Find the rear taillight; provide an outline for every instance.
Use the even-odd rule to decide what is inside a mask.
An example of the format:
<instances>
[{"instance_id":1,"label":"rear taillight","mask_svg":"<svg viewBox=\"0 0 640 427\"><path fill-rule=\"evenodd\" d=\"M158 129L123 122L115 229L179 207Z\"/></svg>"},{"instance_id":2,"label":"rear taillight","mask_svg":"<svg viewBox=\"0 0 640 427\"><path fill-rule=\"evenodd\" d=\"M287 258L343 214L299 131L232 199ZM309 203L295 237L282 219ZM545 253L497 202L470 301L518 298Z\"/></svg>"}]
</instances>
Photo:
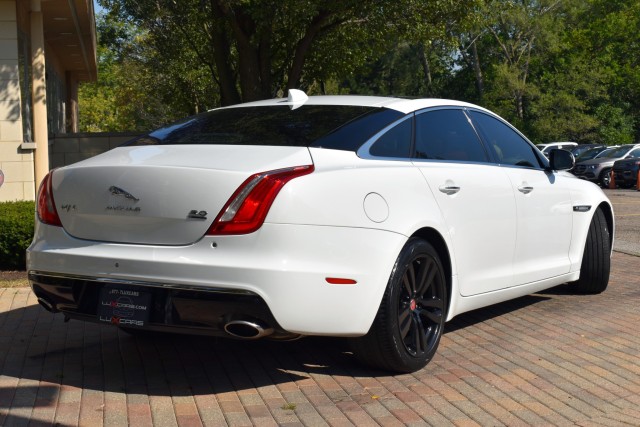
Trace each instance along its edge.
<instances>
[{"instance_id":1,"label":"rear taillight","mask_svg":"<svg viewBox=\"0 0 640 427\"><path fill-rule=\"evenodd\" d=\"M276 196L285 184L295 178L312 173L314 169L313 165L307 165L258 173L251 176L237 189L223 208L207 232L207 235L224 235L252 233L261 227Z\"/></svg>"},{"instance_id":2,"label":"rear taillight","mask_svg":"<svg viewBox=\"0 0 640 427\"><path fill-rule=\"evenodd\" d=\"M46 175L41 184L38 192L37 213L38 217L41 222L49 225L62 227L62 225L56 209L52 191L52 178L53 170Z\"/></svg>"}]
</instances>

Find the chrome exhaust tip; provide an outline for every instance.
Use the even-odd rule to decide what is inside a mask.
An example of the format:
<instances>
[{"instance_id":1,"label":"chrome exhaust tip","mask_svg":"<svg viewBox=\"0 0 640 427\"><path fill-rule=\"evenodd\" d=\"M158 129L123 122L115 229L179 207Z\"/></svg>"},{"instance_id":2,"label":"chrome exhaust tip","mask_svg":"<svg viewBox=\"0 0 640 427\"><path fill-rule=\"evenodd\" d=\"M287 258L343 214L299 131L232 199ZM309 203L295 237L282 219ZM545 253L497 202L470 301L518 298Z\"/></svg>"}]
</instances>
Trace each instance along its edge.
<instances>
[{"instance_id":1,"label":"chrome exhaust tip","mask_svg":"<svg viewBox=\"0 0 640 427\"><path fill-rule=\"evenodd\" d=\"M38 297L37 300L38 302L43 308L52 313L55 313L59 310L56 310L54 306L48 301L44 298L42 297Z\"/></svg>"},{"instance_id":2,"label":"chrome exhaust tip","mask_svg":"<svg viewBox=\"0 0 640 427\"><path fill-rule=\"evenodd\" d=\"M274 332L272 328L263 325L256 321L244 320L232 320L224 325L224 329L226 333L236 338L248 340L258 339L270 335Z\"/></svg>"}]
</instances>

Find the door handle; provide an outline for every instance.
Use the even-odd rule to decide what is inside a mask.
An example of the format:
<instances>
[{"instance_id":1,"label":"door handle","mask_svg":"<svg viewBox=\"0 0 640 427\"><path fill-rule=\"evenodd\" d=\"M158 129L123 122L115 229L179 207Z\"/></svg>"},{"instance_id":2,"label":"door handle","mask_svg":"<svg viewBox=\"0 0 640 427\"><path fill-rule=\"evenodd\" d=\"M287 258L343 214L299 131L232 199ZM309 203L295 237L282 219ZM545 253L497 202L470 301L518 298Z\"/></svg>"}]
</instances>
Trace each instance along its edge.
<instances>
[{"instance_id":1,"label":"door handle","mask_svg":"<svg viewBox=\"0 0 640 427\"><path fill-rule=\"evenodd\" d=\"M440 186L439 189L442 193L449 195L451 195L455 194L460 191L461 188L458 186L444 185L446 186Z\"/></svg>"},{"instance_id":2,"label":"door handle","mask_svg":"<svg viewBox=\"0 0 640 427\"><path fill-rule=\"evenodd\" d=\"M522 186L518 187L518 190L524 194L528 194L532 192L534 189L534 187L523 185L525 186Z\"/></svg>"}]
</instances>

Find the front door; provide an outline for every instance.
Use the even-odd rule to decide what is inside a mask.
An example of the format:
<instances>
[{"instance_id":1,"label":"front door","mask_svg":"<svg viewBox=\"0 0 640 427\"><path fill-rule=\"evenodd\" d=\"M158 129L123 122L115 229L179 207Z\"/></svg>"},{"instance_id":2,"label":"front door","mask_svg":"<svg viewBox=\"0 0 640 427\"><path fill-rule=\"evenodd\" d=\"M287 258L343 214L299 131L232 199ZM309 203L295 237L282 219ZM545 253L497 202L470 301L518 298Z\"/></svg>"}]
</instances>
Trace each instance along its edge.
<instances>
[{"instance_id":1,"label":"front door","mask_svg":"<svg viewBox=\"0 0 640 427\"><path fill-rule=\"evenodd\" d=\"M556 173L545 170L542 158L536 152L535 148L513 129L502 122L484 113L471 111L470 115L496 160L509 178L512 186L517 208L517 238L514 260L514 286L551 278L569 272L570 268L569 250L572 232L572 207L570 193L567 187L563 185L564 179Z\"/></svg>"}]
</instances>

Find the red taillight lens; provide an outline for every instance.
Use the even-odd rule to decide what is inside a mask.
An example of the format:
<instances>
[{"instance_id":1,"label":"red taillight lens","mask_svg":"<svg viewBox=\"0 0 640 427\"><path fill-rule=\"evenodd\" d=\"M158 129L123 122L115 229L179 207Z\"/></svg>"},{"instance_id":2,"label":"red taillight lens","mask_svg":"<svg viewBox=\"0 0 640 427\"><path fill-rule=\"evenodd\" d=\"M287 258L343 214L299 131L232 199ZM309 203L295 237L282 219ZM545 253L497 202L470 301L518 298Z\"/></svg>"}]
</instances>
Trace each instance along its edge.
<instances>
[{"instance_id":1,"label":"red taillight lens","mask_svg":"<svg viewBox=\"0 0 640 427\"><path fill-rule=\"evenodd\" d=\"M37 211L38 217L41 222L49 225L62 227L62 225L56 209L52 191L52 177L53 171L51 171L44 178L39 188L38 195Z\"/></svg>"},{"instance_id":2,"label":"red taillight lens","mask_svg":"<svg viewBox=\"0 0 640 427\"><path fill-rule=\"evenodd\" d=\"M254 174L247 179L236 191L225 205L208 231L206 235L224 235L252 233L261 227L276 196L285 184L295 178L312 173L314 169L313 165L306 165Z\"/></svg>"},{"instance_id":3,"label":"red taillight lens","mask_svg":"<svg viewBox=\"0 0 640 427\"><path fill-rule=\"evenodd\" d=\"M352 285L357 284L357 281L353 279L345 278L336 278L328 277L324 279L326 280L326 282L330 284L341 285Z\"/></svg>"}]
</instances>

